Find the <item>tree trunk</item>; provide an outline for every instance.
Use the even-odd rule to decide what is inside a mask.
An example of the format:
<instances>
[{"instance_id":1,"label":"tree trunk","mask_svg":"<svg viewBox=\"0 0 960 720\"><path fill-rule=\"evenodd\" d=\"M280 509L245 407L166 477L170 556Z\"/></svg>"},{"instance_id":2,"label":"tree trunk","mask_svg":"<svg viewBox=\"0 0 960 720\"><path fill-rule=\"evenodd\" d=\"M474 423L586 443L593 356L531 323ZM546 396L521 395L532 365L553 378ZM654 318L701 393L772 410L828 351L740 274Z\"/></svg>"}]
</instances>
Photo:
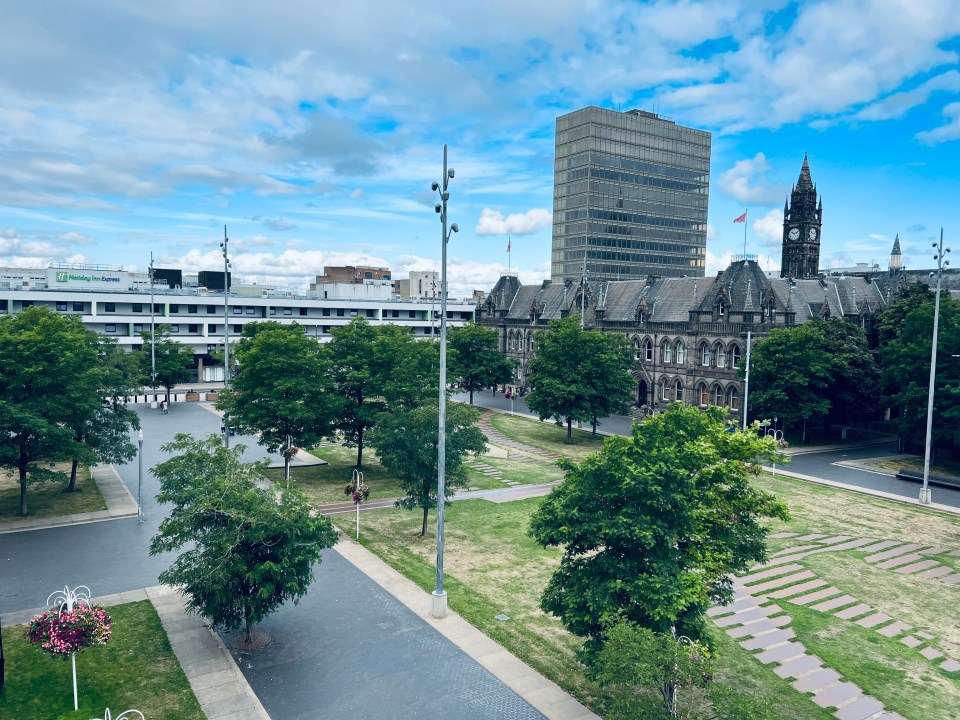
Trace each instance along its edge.
<instances>
[{"instance_id":1,"label":"tree trunk","mask_svg":"<svg viewBox=\"0 0 960 720\"><path fill-rule=\"evenodd\" d=\"M597 433L597 428L598 422L596 418L592 418L592 434L595 436Z\"/></svg>"},{"instance_id":2,"label":"tree trunk","mask_svg":"<svg viewBox=\"0 0 960 720\"><path fill-rule=\"evenodd\" d=\"M362 458L364 443L364 432L362 428L357 433L358 440L357 445L357 462L356 467L361 469L362 465Z\"/></svg>"},{"instance_id":3,"label":"tree trunk","mask_svg":"<svg viewBox=\"0 0 960 720\"><path fill-rule=\"evenodd\" d=\"M423 512L422 527L420 537L425 537L427 531L428 513L428 509L424 506Z\"/></svg>"},{"instance_id":4,"label":"tree trunk","mask_svg":"<svg viewBox=\"0 0 960 720\"><path fill-rule=\"evenodd\" d=\"M803 423L802 437L802 441L803 445L808 443L807 432L807 423L805 420Z\"/></svg>"},{"instance_id":5,"label":"tree trunk","mask_svg":"<svg viewBox=\"0 0 960 720\"><path fill-rule=\"evenodd\" d=\"M567 417L567 432L566 443L572 443L572 417Z\"/></svg>"},{"instance_id":6,"label":"tree trunk","mask_svg":"<svg viewBox=\"0 0 960 720\"><path fill-rule=\"evenodd\" d=\"M249 644L252 643L252 616L248 601L245 601L244 606L245 630L244 641Z\"/></svg>"},{"instance_id":7,"label":"tree trunk","mask_svg":"<svg viewBox=\"0 0 960 720\"><path fill-rule=\"evenodd\" d=\"M473 391L472 387L469 392L469 404L472 405L474 404Z\"/></svg>"},{"instance_id":8,"label":"tree trunk","mask_svg":"<svg viewBox=\"0 0 960 720\"><path fill-rule=\"evenodd\" d=\"M20 508L19 515L27 516L27 465L25 456L21 453L20 460L18 464L20 492Z\"/></svg>"},{"instance_id":9,"label":"tree trunk","mask_svg":"<svg viewBox=\"0 0 960 720\"><path fill-rule=\"evenodd\" d=\"M287 450L284 454L285 463L284 468L284 474L286 482L286 489L289 489L290 485L290 462L289 445Z\"/></svg>"},{"instance_id":10,"label":"tree trunk","mask_svg":"<svg viewBox=\"0 0 960 720\"><path fill-rule=\"evenodd\" d=\"M73 458L71 465L71 470L70 479L67 487L64 492L74 492L76 489L76 480L78 465L78 460Z\"/></svg>"}]
</instances>

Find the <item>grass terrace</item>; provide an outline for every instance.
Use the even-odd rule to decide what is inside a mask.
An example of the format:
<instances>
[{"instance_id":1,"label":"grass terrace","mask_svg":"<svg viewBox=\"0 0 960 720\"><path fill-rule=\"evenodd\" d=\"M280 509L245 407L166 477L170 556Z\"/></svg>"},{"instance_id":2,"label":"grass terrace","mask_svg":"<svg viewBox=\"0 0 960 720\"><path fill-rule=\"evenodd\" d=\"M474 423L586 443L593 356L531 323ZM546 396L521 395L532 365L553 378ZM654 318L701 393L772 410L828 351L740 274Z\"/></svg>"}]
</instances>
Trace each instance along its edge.
<instances>
[{"instance_id":1,"label":"grass terrace","mask_svg":"<svg viewBox=\"0 0 960 720\"><path fill-rule=\"evenodd\" d=\"M27 490L27 508L29 513L25 516L19 515L19 488L18 477L16 473L0 471L0 527L5 522L28 518L43 518L106 510L107 506L96 484L92 479L88 468L80 466L77 472L76 492L64 493L65 483L56 481L29 484ZM50 467L69 473L70 463L50 464Z\"/></svg>"}]
</instances>

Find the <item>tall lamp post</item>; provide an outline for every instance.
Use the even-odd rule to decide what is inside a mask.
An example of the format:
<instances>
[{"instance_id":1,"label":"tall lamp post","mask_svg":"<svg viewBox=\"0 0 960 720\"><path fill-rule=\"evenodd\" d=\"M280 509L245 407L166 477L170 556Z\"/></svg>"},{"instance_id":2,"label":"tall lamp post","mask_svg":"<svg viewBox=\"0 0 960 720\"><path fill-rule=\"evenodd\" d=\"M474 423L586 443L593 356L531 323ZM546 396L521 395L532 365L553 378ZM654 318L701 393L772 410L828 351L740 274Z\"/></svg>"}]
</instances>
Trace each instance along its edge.
<instances>
[{"instance_id":1,"label":"tall lamp post","mask_svg":"<svg viewBox=\"0 0 960 720\"><path fill-rule=\"evenodd\" d=\"M440 216L442 228L442 236L440 334L439 400L438 451L438 488L437 493L438 515L436 575L436 586L432 596L431 614L435 618L444 618L447 612L447 595L443 588L444 501L445 495L445 461L446 387L447 267L447 244L452 233L460 231L456 222L447 229L447 204L449 197L448 184L455 174L454 168L447 168L447 144L443 145L443 174L441 183L433 181L432 189L438 193L441 201L435 205L435 210Z\"/></svg>"},{"instance_id":2,"label":"tall lamp post","mask_svg":"<svg viewBox=\"0 0 960 720\"><path fill-rule=\"evenodd\" d=\"M155 316L154 293L154 266L153 253L151 252L149 275L150 283L151 331L150 329L151 345L151 385L154 396L154 403L156 400L156 373L155 350Z\"/></svg>"},{"instance_id":3,"label":"tall lamp post","mask_svg":"<svg viewBox=\"0 0 960 720\"><path fill-rule=\"evenodd\" d=\"M224 261L224 390L229 389L229 378L230 374L229 357L229 272L230 262L228 258L228 243L227 228L225 224L224 231L224 241L220 244ZM225 412L223 422L225 447L229 449L229 440L230 430L229 421Z\"/></svg>"},{"instance_id":4,"label":"tall lamp post","mask_svg":"<svg viewBox=\"0 0 960 720\"><path fill-rule=\"evenodd\" d=\"M932 500L932 494L929 488L929 477L932 441L932 424L934 405L934 393L937 355L939 311L942 274L944 267L949 265L949 261L944 259L946 254L950 252L950 248L943 248L943 231L941 227L941 234L939 244L934 242L932 246L938 252L933 256L937 263L937 269L935 273L937 280L935 296L935 307L928 392L928 394L923 483L919 499L922 504L930 504Z\"/></svg>"},{"instance_id":5,"label":"tall lamp post","mask_svg":"<svg viewBox=\"0 0 960 720\"><path fill-rule=\"evenodd\" d=\"M138 519L138 523L142 523L144 520L143 503L142 499L143 479L143 448L144 436L141 428L138 432Z\"/></svg>"}]
</instances>

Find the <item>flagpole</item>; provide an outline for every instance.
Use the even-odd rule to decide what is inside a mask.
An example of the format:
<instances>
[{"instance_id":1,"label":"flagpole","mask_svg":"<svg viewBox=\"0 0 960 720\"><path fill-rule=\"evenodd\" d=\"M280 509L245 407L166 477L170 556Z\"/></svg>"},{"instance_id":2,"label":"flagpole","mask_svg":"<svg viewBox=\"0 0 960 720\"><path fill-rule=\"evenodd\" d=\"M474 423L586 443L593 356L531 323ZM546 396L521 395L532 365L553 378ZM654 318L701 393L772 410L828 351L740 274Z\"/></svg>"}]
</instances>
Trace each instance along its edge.
<instances>
[{"instance_id":1,"label":"flagpole","mask_svg":"<svg viewBox=\"0 0 960 720\"><path fill-rule=\"evenodd\" d=\"M508 277L511 272L511 256L512 236L508 236Z\"/></svg>"},{"instance_id":2,"label":"flagpole","mask_svg":"<svg viewBox=\"0 0 960 720\"><path fill-rule=\"evenodd\" d=\"M745 259L746 258L747 242L747 219L746 221L747 210L745 210L744 217L745 215L744 224L744 249L743 253Z\"/></svg>"}]
</instances>

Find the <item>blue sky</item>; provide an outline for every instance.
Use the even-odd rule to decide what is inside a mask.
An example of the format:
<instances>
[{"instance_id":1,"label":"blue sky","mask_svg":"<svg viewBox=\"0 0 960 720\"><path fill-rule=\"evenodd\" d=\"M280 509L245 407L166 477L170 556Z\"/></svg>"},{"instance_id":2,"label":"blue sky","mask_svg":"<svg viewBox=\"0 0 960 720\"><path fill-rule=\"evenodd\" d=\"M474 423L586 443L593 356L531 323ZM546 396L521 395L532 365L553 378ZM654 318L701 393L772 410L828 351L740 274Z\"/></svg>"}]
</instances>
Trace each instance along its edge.
<instances>
[{"instance_id":1,"label":"blue sky","mask_svg":"<svg viewBox=\"0 0 960 720\"><path fill-rule=\"evenodd\" d=\"M944 226L949 245L960 231L960 0L640 2L539 0L456 3L359 0L347 3L172 0L162 3L48 1L3 4L0 20L0 265L41 266L60 260L146 267L152 250L159 266L216 270L224 225L228 226L235 273L254 281L300 289L326 265L365 263L391 267L399 278L412 269L437 268L440 254L440 229L430 182L440 179L443 143L457 174L451 185L450 219L461 226L449 245L451 291L457 295L491 287L507 266L507 241L512 238L511 267L525 283L548 278L555 117L587 105L646 109L714 133L708 240L708 274L714 274L743 249L743 227L731 220L748 209L748 252L758 253L764 267L779 268L782 205L806 152L824 204L822 264L886 263L894 236L899 233L907 267L930 267L930 244Z\"/></svg>"}]
</instances>

